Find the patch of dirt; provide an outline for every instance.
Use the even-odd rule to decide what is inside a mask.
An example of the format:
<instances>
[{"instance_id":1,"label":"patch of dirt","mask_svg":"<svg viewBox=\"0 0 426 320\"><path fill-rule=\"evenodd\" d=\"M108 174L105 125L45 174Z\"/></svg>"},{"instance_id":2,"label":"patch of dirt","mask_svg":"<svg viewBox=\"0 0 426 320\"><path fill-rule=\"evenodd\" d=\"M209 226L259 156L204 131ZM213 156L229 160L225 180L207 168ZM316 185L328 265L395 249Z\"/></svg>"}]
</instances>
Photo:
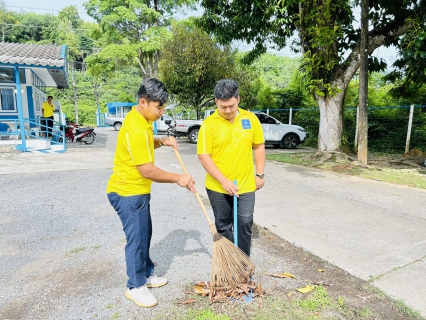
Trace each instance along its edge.
<instances>
[{"instance_id":1,"label":"patch of dirt","mask_svg":"<svg viewBox=\"0 0 426 320\"><path fill-rule=\"evenodd\" d=\"M266 252L272 257L278 260L283 260L282 266L290 266L291 270L283 270L279 272L289 272L297 277L296 279L286 278L275 278L268 275L256 272L255 277L267 292L284 300L301 299L300 294L293 294L289 296L288 293L293 290L308 285L323 285L328 292L330 297L336 302L339 296L344 298L347 308L352 311L365 309L366 307L371 311L371 315L362 319L381 319L385 320L392 319L414 319L402 313L396 308L396 302L378 291L375 291L373 286L367 282L363 280L351 275L347 272L280 238L269 230L258 226L253 226L253 243L258 249ZM255 261L256 266L262 263ZM353 314L353 318L357 318L357 314Z\"/></svg>"},{"instance_id":2,"label":"patch of dirt","mask_svg":"<svg viewBox=\"0 0 426 320\"><path fill-rule=\"evenodd\" d=\"M331 170L335 172L347 174L358 167L365 167L379 170L384 168L403 169L418 169L419 171L426 170L425 160L426 162L426 154L417 149L411 149L410 151L404 154L381 154L370 152L368 156L367 166L363 166L357 159L357 154L347 154L340 152L330 152L319 154L314 156L320 164L331 163L338 163L331 165Z\"/></svg>"},{"instance_id":3,"label":"patch of dirt","mask_svg":"<svg viewBox=\"0 0 426 320\"><path fill-rule=\"evenodd\" d=\"M332 166L331 169L334 172L341 173L345 173L349 172L357 167L356 165L352 164L339 164Z\"/></svg>"}]
</instances>

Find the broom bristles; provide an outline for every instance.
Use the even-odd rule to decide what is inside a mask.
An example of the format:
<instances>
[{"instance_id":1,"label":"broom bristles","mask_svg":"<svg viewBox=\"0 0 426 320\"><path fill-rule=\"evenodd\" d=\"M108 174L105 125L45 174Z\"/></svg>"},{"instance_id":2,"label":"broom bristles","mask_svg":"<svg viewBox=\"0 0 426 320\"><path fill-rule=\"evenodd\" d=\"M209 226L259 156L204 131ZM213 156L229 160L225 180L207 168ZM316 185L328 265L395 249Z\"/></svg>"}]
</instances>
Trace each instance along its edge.
<instances>
[{"instance_id":1,"label":"broom bristles","mask_svg":"<svg viewBox=\"0 0 426 320\"><path fill-rule=\"evenodd\" d=\"M235 289L245 283L250 282L250 277L254 272L254 266L247 255L239 248L226 238L217 233L214 236L212 259L211 278L211 288L213 292L224 288Z\"/></svg>"}]
</instances>

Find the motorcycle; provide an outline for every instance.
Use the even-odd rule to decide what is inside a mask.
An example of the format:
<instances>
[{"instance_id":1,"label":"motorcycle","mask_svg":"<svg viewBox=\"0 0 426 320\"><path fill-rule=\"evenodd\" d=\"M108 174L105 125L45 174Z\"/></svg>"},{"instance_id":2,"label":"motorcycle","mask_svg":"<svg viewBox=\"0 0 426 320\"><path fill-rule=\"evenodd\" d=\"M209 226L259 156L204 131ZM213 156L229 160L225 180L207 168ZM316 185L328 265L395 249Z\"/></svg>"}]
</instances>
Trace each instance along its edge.
<instances>
[{"instance_id":1,"label":"motorcycle","mask_svg":"<svg viewBox=\"0 0 426 320\"><path fill-rule=\"evenodd\" d=\"M88 145L93 143L95 140L96 133L94 132L94 128L90 127L80 127L76 124L66 119L65 136L66 142L83 142ZM59 138L60 142L62 142L62 138Z\"/></svg>"},{"instance_id":2,"label":"motorcycle","mask_svg":"<svg viewBox=\"0 0 426 320\"><path fill-rule=\"evenodd\" d=\"M172 124L172 121L170 120L165 120L165 124L169 126L168 127L166 131L166 135L169 136L177 136L175 135L176 133L175 128Z\"/></svg>"}]
</instances>

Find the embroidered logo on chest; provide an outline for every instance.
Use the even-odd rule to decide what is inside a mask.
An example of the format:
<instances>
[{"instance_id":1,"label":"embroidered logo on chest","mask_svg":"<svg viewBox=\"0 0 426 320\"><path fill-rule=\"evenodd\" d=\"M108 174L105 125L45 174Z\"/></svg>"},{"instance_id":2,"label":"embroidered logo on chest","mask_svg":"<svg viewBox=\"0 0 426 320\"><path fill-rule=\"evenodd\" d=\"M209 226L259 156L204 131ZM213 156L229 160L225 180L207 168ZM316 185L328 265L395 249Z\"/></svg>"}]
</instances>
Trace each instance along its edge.
<instances>
[{"instance_id":1,"label":"embroidered logo on chest","mask_svg":"<svg viewBox=\"0 0 426 320\"><path fill-rule=\"evenodd\" d=\"M246 119L242 119L241 121L242 125L242 128L245 129L251 129L251 125L250 120Z\"/></svg>"}]
</instances>

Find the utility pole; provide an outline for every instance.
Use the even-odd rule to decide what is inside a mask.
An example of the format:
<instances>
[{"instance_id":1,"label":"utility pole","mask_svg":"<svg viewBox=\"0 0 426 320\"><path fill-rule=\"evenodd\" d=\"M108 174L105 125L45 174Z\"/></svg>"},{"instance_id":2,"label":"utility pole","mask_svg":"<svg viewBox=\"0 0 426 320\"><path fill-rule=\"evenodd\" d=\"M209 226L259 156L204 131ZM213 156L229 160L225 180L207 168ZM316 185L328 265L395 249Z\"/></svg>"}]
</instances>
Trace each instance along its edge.
<instances>
[{"instance_id":1,"label":"utility pole","mask_svg":"<svg viewBox=\"0 0 426 320\"><path fill-rule=\"evenodd\" d=\"M98 96L97 83L95 78L94 81L94 91L96 102L97 109L96 114L96 119L98 128L99 127L102 125L101 122L101 117L99 101Z\"/></svg>"},{"instance_id":2,"label":"utility pole","mask_svg":"<svg viewBox=\"0 0 426 320\"><path fill-rule=\"evenodd\" d=\"M77 100L78 100L76 88L75 73L74 75L75 67L75 61L72 61L72 79L73 83L74 99L74 105L75 119L75 123L78 124L78 105Z\"/></svg>"},{"instance_id":3,"label":"utility pole","mask_svg":"<svg viewBox=\"0 0 426 320\"><path fill-rule=\"evenodd\" d=\"M369 4L369 0L361 0L361 32L360 55L359 97L358 116L359 114L358 123L358 159L363 165L367 165L368 139L368 51L368 22Z\"/></svg>"}]
</instances>

